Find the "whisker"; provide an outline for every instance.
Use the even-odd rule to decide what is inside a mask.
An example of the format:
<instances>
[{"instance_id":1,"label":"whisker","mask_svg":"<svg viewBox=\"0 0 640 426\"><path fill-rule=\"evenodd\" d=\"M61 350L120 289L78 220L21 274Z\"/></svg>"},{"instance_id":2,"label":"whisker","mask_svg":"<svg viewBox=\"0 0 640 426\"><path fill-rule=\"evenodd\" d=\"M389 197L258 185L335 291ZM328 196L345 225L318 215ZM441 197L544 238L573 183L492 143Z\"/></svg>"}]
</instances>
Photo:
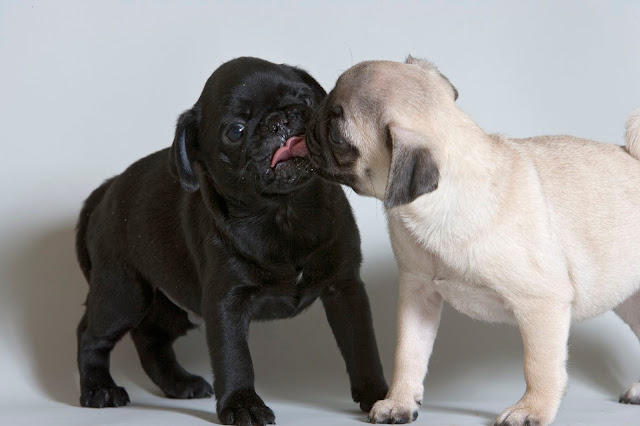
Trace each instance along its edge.
<instances>
[{"instance_id":1,"label":"whisker","mask_svg":"<svg viewBox=\"0 0 640 426\"><path fill-rule=\"evenodd\" d=\"M252 159L249 159L245 165L242 168L239 173L239 177L237 182L236 183L237 186L240 182L240 180L245 176L243 176L247 171L248 168L252 161Z\"/></svg>"}]
</instances>

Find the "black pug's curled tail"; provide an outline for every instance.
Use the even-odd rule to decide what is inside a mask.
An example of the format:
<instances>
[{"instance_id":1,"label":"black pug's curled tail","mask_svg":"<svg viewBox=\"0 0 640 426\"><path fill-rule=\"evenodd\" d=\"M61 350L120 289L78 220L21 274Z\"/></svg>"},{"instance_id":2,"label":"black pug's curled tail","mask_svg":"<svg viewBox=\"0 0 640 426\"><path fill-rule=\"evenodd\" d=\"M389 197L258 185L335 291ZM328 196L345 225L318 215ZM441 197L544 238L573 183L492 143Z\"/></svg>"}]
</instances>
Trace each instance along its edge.
<instances>
[{"instance_id":1,"label":"black pug's curled tail","mask_svg":"<svg viewBox=\"0 0 640 426\"><path fill-rule=\"evenodd\" d=\"M89 281L91 266L90 256L89 255L86 242L86 236L88 224L92 213L97 205L102 199L105 193L115 178L112 178L107 180L101 185L93 191L85 201L80 213L76 229L76 254L82 271L87 281Z\"/></svg>"}]
</instances>

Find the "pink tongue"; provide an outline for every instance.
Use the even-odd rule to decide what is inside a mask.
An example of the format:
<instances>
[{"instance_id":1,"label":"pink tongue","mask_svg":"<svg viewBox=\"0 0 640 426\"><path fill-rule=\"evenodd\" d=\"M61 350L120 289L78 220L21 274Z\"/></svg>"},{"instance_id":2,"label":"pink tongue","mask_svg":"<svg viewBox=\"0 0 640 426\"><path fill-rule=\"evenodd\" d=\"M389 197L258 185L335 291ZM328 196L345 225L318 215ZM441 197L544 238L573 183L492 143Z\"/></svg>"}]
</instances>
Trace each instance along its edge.
<instances>
[{"instance_id":1,"label":"pink tongue","mask_svg":"<svg viewBox=\"0 0 640 426\"><path fill-rule=\"evenodd\" d=\"M285 145L281 147L275 152L271 162L271 167L273 168L279 162L288 160L294 157L304 157L308 155L308 152L304 136L293 136L286 140Z\"/></svg>"}]
</instances>

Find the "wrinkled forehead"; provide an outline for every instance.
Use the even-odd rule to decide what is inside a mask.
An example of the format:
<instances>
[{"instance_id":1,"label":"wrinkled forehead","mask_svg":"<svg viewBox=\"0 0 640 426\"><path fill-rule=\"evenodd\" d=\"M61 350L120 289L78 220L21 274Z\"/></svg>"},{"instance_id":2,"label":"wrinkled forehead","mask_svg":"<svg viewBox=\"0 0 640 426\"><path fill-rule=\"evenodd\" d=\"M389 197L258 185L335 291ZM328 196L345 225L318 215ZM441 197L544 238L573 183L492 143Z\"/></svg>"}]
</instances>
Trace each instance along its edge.
<instances>
[{"instance_id":1,"label":"wrinkled forehead","mask_svg":"<svg viewBox=\"0 0 640 426\"><path fill-rule=\"evenodd\" d=\"M345 110L344 116L352 125L359 126L375 124L374 128L383 126L401 116L413 114L418 110L423 109L432 102L436 92L440 91L443 81L436 69L425 69L419 66L388 61L370 61L358 64L346 71L339 79L332 93L333 103L341 106Z\"/></svg>"},{"instance_id":2,"label":"wrinkled forehead","mask_svg":"<svg viewBox=\"0 0 640 426\"><path fill-rule=\"evenodd\" d=\"M295 97L312 90L300 77L295 71L289 67L270 63L266 61L260 61L242 64L228 63L217 69L209 79L206 84L199 101L205 108L210 107L218 111L223 110L235 113L251 115L257 106L268 109L276 107L289 98L293 101Z\"/></svg>"},{"instance_id":3,"label":"wrinkled forehead","mask_svg":"<svg viewBox=\"0 0 640 426\"><path fill-rule=\"evenodd\" d=\"M341 75L329 96L329 102L334 107L341 107L344 111L345 118L350 119L356 118L355 115L362 116L366 116L374 119L379 116L382 106L382 101L385 97L386 90L384 86L379 84L380 76L376 69L368 63L361 63L351 68Z\"/></svg>"},{"instance_id":4,"label":"wrinkled forehead","mask_svg":"<svg viewBox=\"0 0 640 426\"><path fill-rule=\"evenodd\" d=\"M333 93L334 102L346 108L367 113L380 113L383 103L392 101L406 95L422 86L424 76L404 64L388 61L368 61L355 65L340 76Z\"/></svg>"},{"instance_id":5,"label":"wrinkled forehead","mask_svg":"<svg viewBox=\"0 0 640 426\"><path fill-rule=\"evenodd\" d=\"M380 84L383 76L380 70L381 63L368 61L356 65L350 68L341 75L338 80L334 89L335 102L342 102L346 103L356 101L362 97L366 97L370 98L378 92L379 95L383 95L385 90L384 85Z\"/></svg>"}]
</instances>

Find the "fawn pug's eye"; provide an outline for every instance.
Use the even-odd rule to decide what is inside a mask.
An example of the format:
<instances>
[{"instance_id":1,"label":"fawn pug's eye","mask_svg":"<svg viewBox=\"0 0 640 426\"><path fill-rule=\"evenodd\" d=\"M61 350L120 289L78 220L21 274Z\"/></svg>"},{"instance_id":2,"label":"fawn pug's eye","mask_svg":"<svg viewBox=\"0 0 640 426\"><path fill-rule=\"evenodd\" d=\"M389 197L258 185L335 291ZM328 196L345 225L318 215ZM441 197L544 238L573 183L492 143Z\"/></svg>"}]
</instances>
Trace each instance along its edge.
<instances>
[{"instance_id":1,"label":"fawn pug's eye","mask_svg":"<svg viewBox=\"0 0 640 426\"><path fill-rule=\"evenodd\" d=\"M336 122L335 121L331 123L330 130L330 137L331 141L335 144L342 144L342 140L341 135Z\"/></svg>"}]
</instances>

